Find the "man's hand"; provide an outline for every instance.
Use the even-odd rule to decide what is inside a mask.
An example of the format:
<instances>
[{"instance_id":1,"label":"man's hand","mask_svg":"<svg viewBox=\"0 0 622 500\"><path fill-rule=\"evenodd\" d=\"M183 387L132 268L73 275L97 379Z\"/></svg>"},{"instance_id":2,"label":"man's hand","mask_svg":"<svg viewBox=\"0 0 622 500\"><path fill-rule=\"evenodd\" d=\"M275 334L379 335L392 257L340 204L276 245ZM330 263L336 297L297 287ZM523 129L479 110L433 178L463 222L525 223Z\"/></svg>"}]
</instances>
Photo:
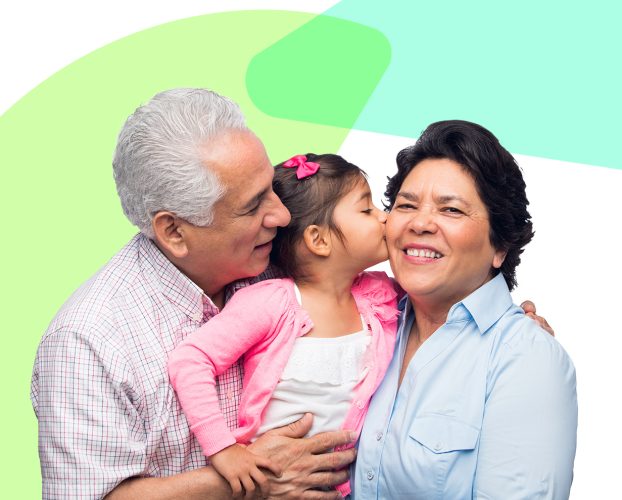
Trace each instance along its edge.
<instances>
[{"instance_id":1,"label":"man's hand","mask_svg":"<svg viewBox=\"0 0 622 500\"><path fill-rule=\"evenodd\" d=\"M247 447L253 453L270 458L282 471L281 477L277 477L265 471L269 484L269 499L292 499L319 500L338 499L342 496L336 491L321 491L313 489L335 486L348 480L349 472L342 469L354 461L356 453L354 449L335 452L331 451L337 446L352 443L355 439L355 435L348 431L325 432L309 438L302 438L311 428L312 414L305 414L301 419L287 426L267 432Z\"/></svg>"},{"instance_id":2,"label":"man's hand","mask_svg":"<svg viewBox=\"0 0 622 500\"><path fill-rule=\"evenodd\" d=\"M528 300L522 303L521 306L525 312L526 315L534 320L541 327L551 335L555 337L554 331L545 318L537 315L536 312L536 307L534 303Z\"/></svg>"}]
</instances>

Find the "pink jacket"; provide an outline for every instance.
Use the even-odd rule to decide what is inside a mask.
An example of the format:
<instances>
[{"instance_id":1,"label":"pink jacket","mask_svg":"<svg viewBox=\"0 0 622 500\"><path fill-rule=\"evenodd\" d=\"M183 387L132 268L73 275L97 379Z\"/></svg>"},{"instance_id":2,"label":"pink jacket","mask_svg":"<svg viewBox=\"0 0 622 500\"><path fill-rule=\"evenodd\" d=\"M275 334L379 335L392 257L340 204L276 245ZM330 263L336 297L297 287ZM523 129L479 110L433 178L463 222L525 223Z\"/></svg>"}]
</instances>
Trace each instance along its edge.
<instances>
[{"instance_id":1,"label":"pink jacket","mask_svg":"<svg viewBox=\"0 0 622 500\"><path fill-rule=\"evenodd\" d=\"M278 382L291 353L296 338L305 335L313 326L311 319L296 299L293 280L288 279L274 279L257 283L240 290L230 299L223 311L185 339L169 356L169 376L191 427L205 454L209 456L237 442L246 443L256 435L262 415ZM353 282L352 293L360 313L371 331L372 341L365 354L364 367L369 371L356 387L352 405L347 413L343 427L360 433L370 399L383 377L393 354L398 316L397 301L398 295L393 282L384 272L364 272ZM233 431L229 430L220 412L215 379L243 355L244 369L243 390L239 411L239 427Z\"/></svg>"}]
</instances>

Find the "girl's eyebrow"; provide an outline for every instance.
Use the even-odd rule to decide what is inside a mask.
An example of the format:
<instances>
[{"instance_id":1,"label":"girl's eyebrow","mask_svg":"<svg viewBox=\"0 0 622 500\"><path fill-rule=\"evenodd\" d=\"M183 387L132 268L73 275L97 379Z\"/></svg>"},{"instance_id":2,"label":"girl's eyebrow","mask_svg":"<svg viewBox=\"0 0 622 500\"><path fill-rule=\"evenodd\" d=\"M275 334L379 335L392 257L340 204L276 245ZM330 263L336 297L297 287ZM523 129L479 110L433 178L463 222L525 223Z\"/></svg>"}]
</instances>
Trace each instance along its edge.
<instances>
[{"instance_id":1,"label":"girl's eyebrow","mask_svg":"<svg viewBox=\"0 0 622 500\"><path fill-rule=\"evenodd\" d=\"M371 198L371 191L369 190L365 190L358 199L357 202L360 201L361 201L367 198Z\"/></svg>"}]
</instances>

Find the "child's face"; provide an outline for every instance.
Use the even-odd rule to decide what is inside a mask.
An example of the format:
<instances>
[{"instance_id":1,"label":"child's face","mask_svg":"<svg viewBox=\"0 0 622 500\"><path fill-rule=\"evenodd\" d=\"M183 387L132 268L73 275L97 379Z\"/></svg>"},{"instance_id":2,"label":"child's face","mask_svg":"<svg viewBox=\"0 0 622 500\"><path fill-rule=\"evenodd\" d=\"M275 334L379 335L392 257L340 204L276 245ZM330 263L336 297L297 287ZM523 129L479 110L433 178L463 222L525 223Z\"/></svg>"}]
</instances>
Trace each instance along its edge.
<instances>
[{"instance_id":1,"label":"child's face","mask_svg":"<svg viewBox=\"0 0 622 500\"><path fill-rule=\"evenodd\" d=\"M343 254L344 260L344 266L352 269L357 272L361 272L369 267L386 260L388 256L385 238L385 223L387 219L387 214L372 203L371 192L368 183L362 178L336 205L333 215L333 221L343 234L343 243L335 234L332 239L337 254Z\"/></svg>"}]
</instances>

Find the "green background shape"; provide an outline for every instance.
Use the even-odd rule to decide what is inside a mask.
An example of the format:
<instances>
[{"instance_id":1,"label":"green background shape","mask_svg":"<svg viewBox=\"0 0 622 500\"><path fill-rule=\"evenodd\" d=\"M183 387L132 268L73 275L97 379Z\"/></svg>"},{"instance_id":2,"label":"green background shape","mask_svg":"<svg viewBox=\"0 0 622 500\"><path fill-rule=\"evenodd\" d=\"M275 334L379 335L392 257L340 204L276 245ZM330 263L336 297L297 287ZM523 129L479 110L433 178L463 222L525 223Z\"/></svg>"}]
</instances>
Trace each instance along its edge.
<instances>
[{"instance_id":1,"label":"green background shape","mask_svg":"<svg viewBox=\"0 0 622 500\"><path fill-rule=\"evenodd\" d=\"M622 102L622 65L619 60L622 49L622 3L616 0L595 0L591 2L570 2L561 0L508 2L485 0L404 1L400 0L343 0L325 13L376 28L386 36L392 47L391 64L353 128L416 138L429 123L439 120L458 118L477 122L492 130L509 150L516 153L622 169L620 149ZM273 95L264 95L255 103L266 112L281 116L276 90ZM260 56L276 58L289 42L287 38ZM299 112L286 115L292 118L309 119L308 110L295 108ZM313 117L320 123L334 123L328 112L323 118ZM361 65L359 75L365 71L365 65Z\"/></svg>"},{"instance_id":2,"label":"green background shape","mask_svg":"<svg viewBox=\"0 0 622 500\"><path fill-rule=\"evenodd\" d=\"M389 63L391 50L387 40L380 32L354 23L327 16L318 16L255 56L250 62L246 78L249 95L256 107L273 116L348 128L352 127Z\"/></svg>"},{"instance_id":3,"label":"green background shape","mask_svg":"<svg viewBox=\"0 0 622 500\"><path fill-rule=\"evenodd\" d=\"M111 159L118 131L131 111L161 90L176 87L208 87L229 96L242 106L250 126L265 141L270 157L277 162L304 151L336 152L349 130L270 117L258 110L248 97L244 79L250 59L315 16L289 12L255 11L214 14L170 23L129 36L100 49L66 67L34 89L0 117L0 149L3 167L2 210L6 217L1 259L3 280L2 314L5 345L0 366L6 400L10 402L1 415L2 445L7 452L0 454L4 498L37 498L41 495L36 436L36 421L28 397L32 366L38 342L51 318L71 293L136 233L122 214L112 178ZM351 34L352 22L331 22L332 37L345 25Z\"/></svg>"}]
</instances>

